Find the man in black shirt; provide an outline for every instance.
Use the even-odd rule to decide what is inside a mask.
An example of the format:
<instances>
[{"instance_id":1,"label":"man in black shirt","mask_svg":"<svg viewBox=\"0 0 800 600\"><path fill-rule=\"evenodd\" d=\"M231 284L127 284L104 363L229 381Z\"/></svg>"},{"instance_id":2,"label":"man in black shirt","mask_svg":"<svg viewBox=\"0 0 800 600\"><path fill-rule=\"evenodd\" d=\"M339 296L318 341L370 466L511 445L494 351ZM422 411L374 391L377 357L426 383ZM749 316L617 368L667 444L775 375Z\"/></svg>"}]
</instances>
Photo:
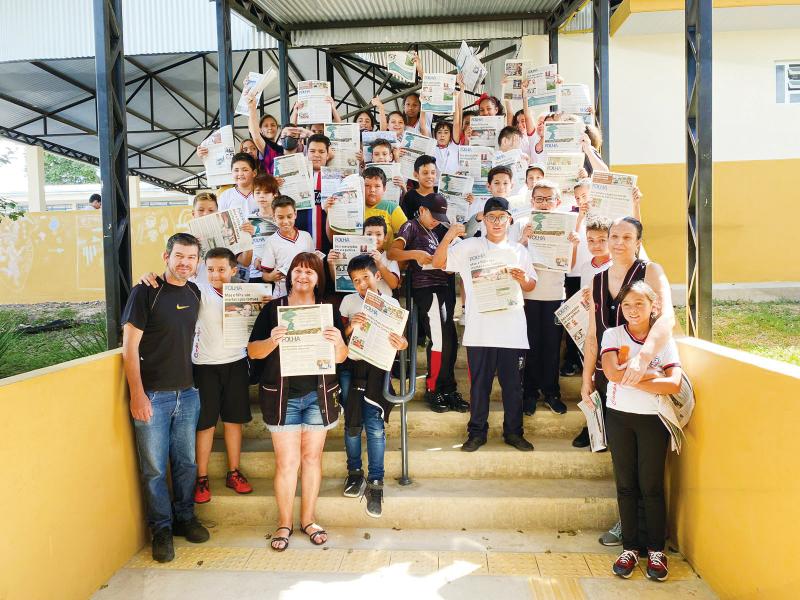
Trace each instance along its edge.
<instances>
[{"instance_id":1,"label":"man in black shirt","mask_svg":"<svg viewBox=\"0 0 800 600\"><path fill-rule=\"evenodd\" d=\"M160 562L169 562L174 558L173 533L196 543L207 541L210 533L195 518L193 493L196 476L195 436L200 407L198 391L193 385L191 350L196 322L200 306L200 292L196 285L187 280L195 273L199 260L200 244L194 236L182 232L169 237L164 255L166 269L162 277L157 278L158 288L138 284L133 288L122 316L123 330L123 362L130 393L130 408L133 419L141 473L147 506L148 523L153 535L152 548L153 558ZM171 467L173 499L171 503L166 480L167 466Z\"/></svg>"}]
</instances>

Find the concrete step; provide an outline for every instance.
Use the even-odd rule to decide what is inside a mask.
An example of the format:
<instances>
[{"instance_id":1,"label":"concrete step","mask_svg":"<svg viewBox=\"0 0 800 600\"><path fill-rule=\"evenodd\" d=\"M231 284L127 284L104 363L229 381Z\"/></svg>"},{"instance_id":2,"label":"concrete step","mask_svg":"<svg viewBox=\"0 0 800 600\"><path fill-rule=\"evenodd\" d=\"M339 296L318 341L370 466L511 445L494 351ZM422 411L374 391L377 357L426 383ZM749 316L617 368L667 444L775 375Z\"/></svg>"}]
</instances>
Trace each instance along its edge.
<instances>
[{"instance_id":1,"label":"concrete step","mask_svg":"<svg viewBox=\"0 0 800 600\"><path fill-rule=\"evenodd\" d=\"M608 480L554 479L415 479L411 485L403 487L393 480L386 479L384 511L380 522L366 515L363 500L342 497L342 479L327 478L322 481L316 514L318 523L331 527L353 527L376 526L409 529L443 528L454 529L510 529L553 528L561 530L602 529L617 519L617 510L614 483ZM211 502L196 507L200 519L222 525L273 525L277 519L277 507L270 479L251 479L255 492L241 497L225 487L222 479L212 479L211 486L214 496ZM295 503L295 523L299 518L299 498Z\"/></svg>"},{"instance_id":2,"label":"concrete step","mask_svg":"<svg viewBox=\"0 0 800 600\"><path fill-rule=\"evenodd\" d=\"M446 439L466 437L466 427L469 420L469 413L448 412L444 413L434 413L422 401L411 401L408 407L408 420L409 438L430 437ZM577 406L577 401L573 399L566 399L567 413L563 415L552 413L541 401L535 415L524 417L525 434L533 441L546 437L573 438L577 435L585 424L585 418ZM252 406L253 421L244 425L243 434L245 438L267 438L269 434L258 406ZM490 403L489 424L489 438L501 437L502 433L503 412L501 402L495 401ZM391 413L389 422L386 426L388 439L400 439L400 408L396 407ZM327 433L329 438L343 438L344 419L340 417L338 426ZM222 424L218 423L216 437L222 437Z\"/></svg>"},{"instance_id":3,"label":"concrete step","mask_svg":"<svg viewBox=\"0 0 800 600\"><path fill-rule=\"evenodd\" d=\"M500 439L492 439L477 452L468 454L460 450L463 438L439 439L430 437L410 438L409 447L409 473L414 478L534 478L557 479L571 478L594 479L610 478L613 472L609 453L592 453L585 449L573 448L569 439L563 438L530 439L535 446L535 452L521 452L506 444ZM271 439L247 439L243 444L240 466L248 478L274 478L275 464ZM347 475L346 460L342 438L327 439L323 455L322 473L326 476L343 478ZM386 479L395 479L401 475L400 439L388 439L385 460ZM216 440L209 464L209 476L224 477L228 467L223 440ZM364 470L367 468L366 443L362 441Z\"/></svg>"}]
</instances>

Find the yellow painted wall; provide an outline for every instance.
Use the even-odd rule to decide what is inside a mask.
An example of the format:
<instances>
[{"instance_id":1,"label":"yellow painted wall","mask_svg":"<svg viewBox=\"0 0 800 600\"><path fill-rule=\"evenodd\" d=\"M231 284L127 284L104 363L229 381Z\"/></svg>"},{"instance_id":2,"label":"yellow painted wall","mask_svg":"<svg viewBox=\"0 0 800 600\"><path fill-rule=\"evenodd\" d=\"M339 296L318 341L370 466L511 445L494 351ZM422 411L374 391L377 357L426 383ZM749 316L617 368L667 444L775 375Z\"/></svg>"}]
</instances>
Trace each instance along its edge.
<instances>
[{"instance_id":1,"label":"yellow painted wall","mask_svg":"<svg viewBox=\"0 0 800 600\"><path fill-rule=\"evenodd\" d=\"M137 463L120 350L105 353L0 381L0 412L3 416L0 428L0 482L0 598L7 600L85 600L144 544L145 532Z\"/></svg>"},{"instance_id":2,"label":"yellow painted wall","mask_svg":"<svg viewBox=\"0 0 800 600\"><path fill-rule=\"evenodd\" d=\"M685 432L686 440L680 457L670 456L668 472L669 524L672 538L692 565L721 598L741 600L795 600L800 588L800 576L796 564L800 551L800 522L797 518L797 508L800 503L800 440L797 414L800 395L800 368L693 339L679 340L681 360L695 387L697 399L695 412Z\"/></svg>"}]
</instances>

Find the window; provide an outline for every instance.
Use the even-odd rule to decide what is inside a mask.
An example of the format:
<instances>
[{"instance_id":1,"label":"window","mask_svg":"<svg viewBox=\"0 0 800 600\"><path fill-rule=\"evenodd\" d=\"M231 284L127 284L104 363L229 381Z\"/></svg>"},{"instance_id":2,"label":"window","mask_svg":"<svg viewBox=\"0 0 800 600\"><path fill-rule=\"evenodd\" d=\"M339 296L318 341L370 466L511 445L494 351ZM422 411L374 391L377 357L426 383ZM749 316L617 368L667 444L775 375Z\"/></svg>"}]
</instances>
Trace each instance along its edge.
<instances>
[{"instance_id":1,"label":"window","mask_svg":"<svg viewBox=\"0 0 800 600\"><path fill-rule=\"evenodd\" d=\"M783 104L795 103L800 104L800 61L795 62L786 62L776 63L776 103Z\"/></svg>"}]
</instances>

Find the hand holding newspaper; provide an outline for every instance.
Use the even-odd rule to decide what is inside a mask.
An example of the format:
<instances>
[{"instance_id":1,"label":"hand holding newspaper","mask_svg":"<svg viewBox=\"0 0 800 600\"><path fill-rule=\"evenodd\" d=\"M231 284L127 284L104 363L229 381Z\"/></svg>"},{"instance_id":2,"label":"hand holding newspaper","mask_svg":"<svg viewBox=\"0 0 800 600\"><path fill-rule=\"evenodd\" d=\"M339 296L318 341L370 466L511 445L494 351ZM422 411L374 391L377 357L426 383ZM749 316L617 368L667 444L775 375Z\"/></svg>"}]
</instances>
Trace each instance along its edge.
<instances>
[{"instance_id":1,"label":"hand holding newspaper","mask_svg":"<svg viewBox=\"0 0 800 600\"><path fill-rule=\"evenodd\" d=\"M584 131L585 125L581 123L551 121L544 124L544 148L547 153L582 153L581 139Z\"/></svg>"},{"instance_id":2,"label":"hand holding newspaper","mask_svg":"<svg viewBox=\"0 0 800 600\"><path fill-rule=\"evenodd\" d=\"M505 125L505 117L499 116L473 116L470 122L471 129L470 142L470 146L487 146L496 149L499 144L498 139L499 133Z\"/></svg>"},{"instance_id":3,"label":"hand holding newspaper","mask_svg":"<svg viewBox=\"0 0 800 600\"><path fill-rule=\"evenodd\" d=\"M590 447L592 452L597 452L607 447L607 441L603 413L602 403L600 395L596 390L591 394L589 403L582 399L578 404L586 419L590 440Z\"/></svg>"},{"instance_id":4,"label":"hand holding newspaper","mask_svg":"<svg viewBox=\"0 0 800 600\"><path fill-rule=\"evenodd\" d=\"M421 103L421 109L426 112L438 114L449 115L453 114L454 106L456 79L455 75L439 73L434 73L430 74L426 73L423 78L420 97Z\"/></svg>"},{"instance_id":5,"label":"hand holding newspaper","mask_svg":"<svg viewBox=\"0 0 800 600\"><path fill-rule=\"evenodd\" d=\"M290 154L274 157L274 176L282 178L283 182L280 188L281 195L287 195L295 200L297 210L310 209L314 204L314 189L309 174L305 157L301 154Z\"/></svg>"},{"instance_id":6,"label":"hand holding newspaper","mask_svg":"<svg viewBox=\"0 0 800 600\"><path fill-rule=\"evenodd\" d=\"M330 146L334 151L334 157L329 166L340 168L357 170L359 166L356 154L361 146L361 137L359 127L357 123L329 123L324 126L324 134L330 139Z\"/></svg>"},{"instance_id":7,"label":"hand holding newspaper","mask_svg":"<svg viewBox=\"0 0 800 600\"><path fill-rule=\"evenodd\" d=\"M584 291L580 290L560 306L560 308L556 310L555 314L575 343L581 353L583 354L583 349L589 326L589 316L590 306L588 302L584 300Z\"/></svg>"},{"instance_id":8,"label":"hand holding newspaper","mask_svg":"<svg viewBox=\"0 0 800 600\"><path fill-rule=\"evenodd\" d=\"M593 211L615 220L619 217L633 216L633 190L637 182L637 176L617 173L594 171L592 175L591 196Z\"/></svg>"},{"instance_id":9,"label":"hand holding newspaper","mask_svg":"<svg viewBox=\"0 0 800 600\"><path fill-rule=\"evenodd\" d=\"M200 145L208 150L208 154L203 158L203 162L207 184L212 187L230 184L234 184L231 165L231 161L235 151L235 145L232 126L227 125L211 133Z\"/></svg>"},{"instance_id":10,"label":"hand holding newspaper","mask_svg":"<svg viewBox=\"0 0 800 600\"><path fill-rule=\"evenodd\" d=\"M456 65L457 71L463 76L465 89L474 93L477 92L487 73L487 70L469 47L465 41L462 41L456 61Z\"/></svg>"},{"instance_id":11,"label":"hand holding newspaper","mask_svg":"<svg viewBox=\"0 0 800 600\"><path fill-rule=\"evenodd\" d=\"M189 221L189 229L191 234L198 238L201 244L201 255L204 256L207 251L216 247L222 247L229 248L235 255L253 248L252 235L241 230L242 224L249 222L243 215L240 208L233 208L228 210L196 218Z\"/></svg>"},{"instance_id":12,"label":"hand holding newspaper","mask_svg":"<svg viewBox=\"0 0 800 600\"><path fill-rule=\"evenodd\" d=\"M297 87L297 102L296 106L297 114L297 124L331 123L332 117L331 111L332 105L326 100L331 96L330 91L330 82L317 80L308 80L298 82Z\"/></svg>"},{"instance_id":13,"label":"hand holding newspaper","mask_svg":"<svg viewBox=\"0 0 800 600\"><path fill-rule=\"evenodd\" d=\"M439 193L443 195L447 201L447 215L451 223L459 223L464 224L468 221L470 206L466 198L472 191L473 183L473 177L447 173L442 173L440 178L439 187Z\"/></svg>"},{"instance_id":14,"label":"hand holding newspaper","mask_svg":"<svg viewBox=\"0 0 800 600\"><path fill-rule=\"evenodd\" d=\"M533 233L528 241L528 248L533 264L549 270L567 273L571 270L571 266L573 251L573 244L568 238L569 234L575 230L577 213L565 213L545 211L533 211L530 218L530 224Z\"/></svg>"},{"instance_id":15,"label":"hand holding newspaper","mask_svg":"<svg viewBox=\"0 0 800 600\"><path fill-rule=\"evenodd\" d=\"M338 192L333 195L336 200L332 207L328 209L328 221L330 228L336 232L346 234L360 234L363 230L365 204L363 194L363 179L357 175L352 175L342 180Z\"/></svg>"},{"instance_id":16,"label":"hand holding newspaper","mask_svg":"<svg viewBox=\"0 0 800 600\"><path fill-rule=\"evenodd\" d=\"M586 84L561 84L558 88L558 105L559 111L580 116L583 120L585 124L591 124L592 118L592 101L589 89Z\"/></svg>"},{"instance_id":17,"label":"hand holding newspaper","mask_svg":"<svg viewBox=\"0 0 800 600\"><path fill-rule=\"evenodd\" d=\"M522 309L523 305L522 291L517 281L513 279L510 269L517 268L518 258L512 250L488 250L487 252L475 255L469 256L469 264L473 294L479 313L501 311L512 309Z\"/></svg>"},{"instance_id":18,"label":"hand holding newspaper","mask_svg":"<svg viewBox=\"0 0 800 600\"><path fill-rule=\"evenodd\" d=\"M350 358L363 360L385 371L390 371L397 351L391 344L389 338L390 332L402 337L409 312L373 291L368 290L363 303L361 312L365 315L367 320L366 324L354 327L348 346Z\"/></svg>"},{"instance_id":19,"label":"hand holding newspaper","mask_svg":"<svg viewBox=\"0 0 800 600\"><path fill-rule=\"evenodd\" d=\"M277 306L278 325L287 327L287 332L279 344L279 354L282 377L309 375L332 375L336 373L335 352L334 345L323 337L323 329L333 326L332 304L320 304L319 305Z\"/></svg>"},{"instance_id":20,"label":"hand holding newspaper","mask_svg":"<svg viewBox=\"0 0 800 600\"><path fill-rule=\"evenodd\" d=\"M541 67L530 67L526 69L525 76L528 82L527 93L529 107L552 107L557 106L558 98L557 69L557 64L551 64Z\"/></svg>"},{"instance_id":21,"label":"hand holding newspaper","mask_svg":"<svg viewBox=\"0 0 800 600\"><path fill-rule=\"evenodd\" d=\"M262 308L272 297L272 284L266 283L225 283L223 287L223 342L225 348L245 348L248 343L253 325Z\"/></svg>"},{"instance_id":22,"label":"hand holding newspaper","mask_svg":"<svg viewBox=\"0 0 800 600\"><path fill-rule=\"evenodd\" d=\"M389 51L387 54L387 70L390 74L403 81L410 83L414 83L416 79L416 66L413 54L409 52L397 51Z\"/></svg>"},{"instance_id":23,"label":"hand holding newspaper","mask_svg":"<svg viewBox=\"0 0 800 600\"><path fill-rule=\"evenodd\" d=\"M263 91L277 76L274 69L270 68L266 73L262 74L255 72L249 72L243 83L243 87L242 92L235 109L235 114L244 115L249 115L249 110L248 103L251 96L258 102L262 95Z\"/></svg>"}]
</instances>

